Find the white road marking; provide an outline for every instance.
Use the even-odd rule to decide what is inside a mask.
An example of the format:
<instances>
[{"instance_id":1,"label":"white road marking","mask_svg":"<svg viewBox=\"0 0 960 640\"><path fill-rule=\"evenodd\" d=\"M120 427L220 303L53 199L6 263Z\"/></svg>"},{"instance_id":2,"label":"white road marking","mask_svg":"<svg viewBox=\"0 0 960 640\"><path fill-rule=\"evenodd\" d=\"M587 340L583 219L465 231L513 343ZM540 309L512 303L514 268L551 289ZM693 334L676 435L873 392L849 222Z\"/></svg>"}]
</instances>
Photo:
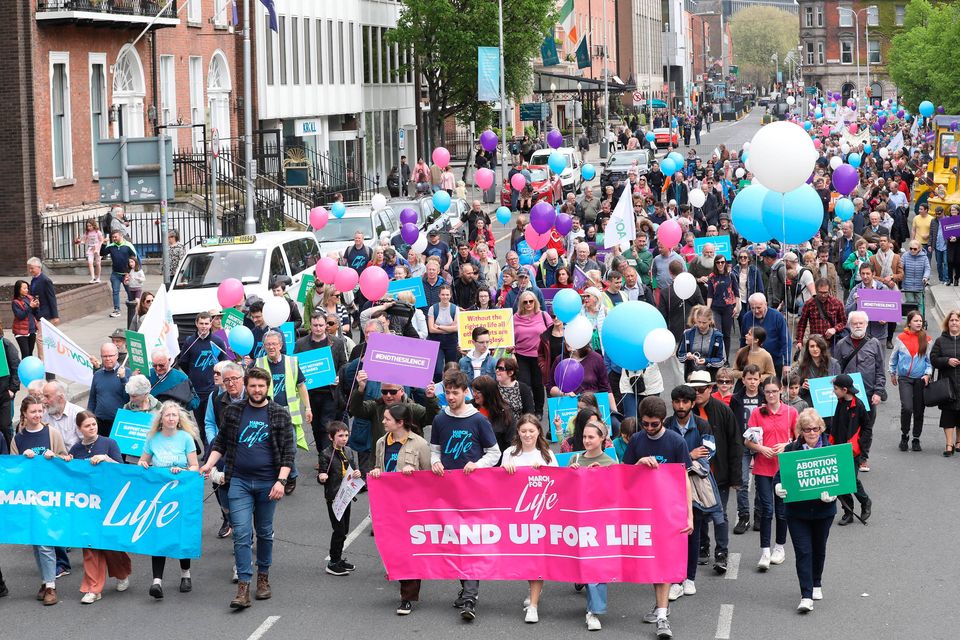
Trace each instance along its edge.
<instances>
[{"instance_id":1,"label":"white road marking","mask_svg":"<svg viewBox=\"0 0 960 640\"><path fill-rule=\"evenodd\" d=\"M354 530L349 533L344 542L344 550L346 550L361 534L371 523L371 519L370 515L367 515ZM329 555L324 558L326 562L330 562L330 557ZM255 640L254 638L249 640Z\"/></svg>"},{"instance_id":2,"label":"white road marking","mask_svg":"<svg viewBox=\"0 0 960 640\"><path fill-rule=\"evenodd\" d=\"M715 638L718 640L729 640L731 631L733 613L734 611L734 605L730 604L721 605Z\"/></svg>"},{"instance_id":3,"label":"white road marking","mask_svg":"<svg viewBox=\"0 0 960 640\"><path fill-rule=\"evenodd\" d=\"M247 640L260 640L280 618L280 616L269 616L264 621L248 638Z\"/></svg>"},{"instance_id":4,"label":"white road marking","mask_svg":"<svg viewBox=\"0 0 960 640\"><path fill-rule=\"evenodd\" d=\"M741 558L741 553L730 553L728 557L728 566L727 571L724 576L725 579L731 580L735 580L738 576L739 565Z\"/></svg>"}]
</instances>

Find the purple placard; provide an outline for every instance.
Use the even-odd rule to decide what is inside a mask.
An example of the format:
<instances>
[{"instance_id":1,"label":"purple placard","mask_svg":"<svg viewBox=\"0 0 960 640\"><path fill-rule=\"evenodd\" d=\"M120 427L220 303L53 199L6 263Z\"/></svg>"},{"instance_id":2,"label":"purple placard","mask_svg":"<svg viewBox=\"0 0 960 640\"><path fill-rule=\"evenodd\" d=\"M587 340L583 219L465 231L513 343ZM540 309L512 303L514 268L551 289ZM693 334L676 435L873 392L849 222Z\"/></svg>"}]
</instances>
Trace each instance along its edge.
<instances>
[{"instance_id":1,"label":"purple placard","mask_svg":"<svg viewBox=\"0 0 960 640\"><path fill-rule=\"evenodd\" d=\"M897 290L878 290L865 288L857 290L857 309L866 313L870 321L877 322L899 322L902 317L901 304L901 292Z\"/></svg>"},{"instance_id":2,"label":"purple placard","mask_svg":"<svg viewBox=\"0 0 960 640\"><path fill-rule=\"evenodd\" d=\"M559 288L543 288L539 290L543 296L545 305L545 309L548 313L552 313L553 299L561 289Z\"/></svg>"},{"instance_id":3,"label":"purple placard","mask_svg":"<svg viewBox=\"0 0 960 640\"><path fill-rule=\"evenodd\" d=\"M226 346L226 354L229 360L235 361L239 359L238 357L230 348L227 332L223 329L220 329L213 334L221 339Z\"/></svg>"},{"instance_id":4,"label":"purple placard","mask_svg":"<svg viewBox=\"0 0 960 640\"><path fill-rule=\"evenodd\" d=\"M940 225L944 238L948 239L952 237L960 237L960 216L948 216L940 219ZM936 241L933 238L931 242Z\"/></svg>"},{"instance_id":5,"label":"purple placard","mask_svg":"<svg viewBox=\"0 0 960 640\"><path fill-rule=\"evenodd\" d=\"M585 287L587 283L587 278L585 272L578 266L574 265L573 272L573 287L579 291Z\"/></svg>"},{"instance_id":6,"label":"purple placard","mask_svg":"<svg viewBox=\"0 0 960 640\"><path fill-rule=\"evenodd\" d=\"M439 346L439 342L415 339L387 334L373 333L368 338L362 367L370 380L423 388L432 383Z\"/></svg>"}]
</instances>

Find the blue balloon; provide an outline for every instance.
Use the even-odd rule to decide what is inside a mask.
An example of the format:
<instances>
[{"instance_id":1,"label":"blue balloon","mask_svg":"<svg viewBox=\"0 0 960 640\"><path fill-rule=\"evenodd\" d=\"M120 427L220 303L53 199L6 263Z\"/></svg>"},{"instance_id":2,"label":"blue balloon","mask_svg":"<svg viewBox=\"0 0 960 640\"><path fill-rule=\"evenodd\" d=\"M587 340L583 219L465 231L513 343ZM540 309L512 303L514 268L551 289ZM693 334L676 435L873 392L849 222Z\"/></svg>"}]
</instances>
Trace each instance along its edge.
<instances>
[{"instance_id":1,"label":"blue balloon","mask_svg":"<svg viewBox=\"0 0 960 640\"><path fill-rule=\"evenodd\" d=\"M17 373L21 384L25 387L35 380L42 380L45 376L45 367L43 361L35 356L28 356L21 360L17 369Z\"/></svg>"},{"instance_id":2,"label":"blue balloon","mask_svg":"<svg viewBox=\"0 0 960 640\"><path fill-rule=\"evenodd\" d=\"M249 355L253 348L254 344L254 338L253 334L249 328L242 325L238 325L230 330L228 340L231 348L237 355L244 356Z\"/></svg>"},{"instance_id":3,"label":"blue balloon","mask_svg":"<svg viewBox=\"0 0 960 640\"><path fill-rule=\"evenodd\" d=\"M763 222L762 213L762 205L765 197L770 191L761 184L752 184L737 194L731 208L732 223L740 235L751 242L767 242L771 237Z\"/></svg>"},{"instance_id":4,"label":"blue balloon","mask_svg":"<svg viewBox=\"0 0 960 640\"><path fill-rule=\"evenodd\" d=\"M860 154L856 153L850 153L847 158L847 163L855 168L859 168L862 162L862 158Z\"/></svg>"},{"instance_id":5,"label":"blue balloon","mask_svg":"<svg viewBox=\"0 0 960 640\"><path fill-rule=\"evenodd\" d=\"M601 331L601 340L604 352L613 362L624 369L634 371L644 369L650 364L644 354L643 345L648 333L654 329L667 327L664 316L654 307L646 302L628 301L615 306L606 316Z\"/></svg>"},{"instance_id":6,"label":"blue balloon","mask_svg":"<svg viewBox=\"0 0 960 640\"><path fill-rule=\"evenodd\" d=\"M676 118L672 118L671 123L671 128L676 129L678 126L678 121Z\"/></svg>"},{"instance_id":7,"label":"blue balloon","mask_svg":"<svg viewBox=\"0 0 960 640\"><path fill-rule=\"evenodd\" d=\"M836 216L842 221L850 220L853 216L855 211L855 207L852 201L848 198L842 198L836 201L834 212Z\"/></svg>"},{"instance_id":8,"label":"blue balloon","mask_svg":"<svg viewBox=\"0 0 960 640\"><path fill-rule=\"evenodd\" d=\"M553 173L560 174L567 168L567 162L564 155L556 151L550 153L548 160L548 166Z\"/></svg>"},{"instance_id":9,"label":"blue balloon","mask_svg":"<svg viewBox=\"0 0 960 640\"><path fill-rule=\"evenodd\" d=\"M584 164L581 168L581 175L584 180L592 180L596 175L596 170L593 164Z\"/></svg>"},{"instance_id":10,"label":"blue balloon","mask_svg":"<svg viewBox=\"0 0 960 640\"><path fill-rule=\"evenodd\" d=\"M870 154L871 154L873 150L872 145L868 144L864 146L864 153L869 155Z\"/></svg>"},{"instance_id":11,"label":"blue balloon","mask_svg":"<svg viewBox=\"0 0 960 640\"><path fill-rule=\"evenodd\" d=\"M803 125L804 129L809 132L812 128L812 123L808 121L805 121Z\"/></svg>"},{"instance_id":12,"label":"blue balloon","mask_svg":"<svg viewBox=\"0 0 960 640\"><path fill-rule=\"evenodd\" d=\"M799 244L809 240L820 230L823 220L823 206L819 194L811 185L805 184L785 194L771 192L764 197L762 208L763 221L769 235L778 240L790 244Z\"/></svg>"},{"instance_id":13,"label":"blue balloon","mask_svg":"<svg viewBox=\"0 0 960 640\"><path fill-rule=\"evenodd\" d=\"M667 157L671 159L676 167L679 169L683 167L685 162L683 155L676 151L669 153Z\"/></svg>"},{"instance_id":14,"label":"blue balloon","mask_svg":"<svg viewBox=\"0 0 960 640\"><path fill-rule=\"evenodd\" d=\"M677 170L677 168L673 161L668 157L662 160L660 164L661 169L662 173L666 176L670 176L674 174Z\"/></svg>"},{"instance_id":15,"label":"blue balloon","mask_svg":"<svg viewBox=\"0 0 960 640\"><path fill-rule=\"evenodd\" d=\"M439 190L433 194L432 201L434 208L440 213L445 213L451 204L451 196L444 190Z\"/></svg>"},{"instance_id":16,"label":"blue balloon","mask_svg":"<svg viewBox=\"0 0 960 640\"><path fill-rule=\"evenodd\" d=\"M645 135L646 140L649 142L654 142L655 140L655 135L652 131L648 131Z\"/></svg>"},{"instance_id":17,"label":"blue balloon","mask_svg":"<svg viewBox=\"0 0 960 640\"><path fill-rule=\"evenodd\" d=\"M556 317L565 323L572 321L580 312L582 308L582 301L580 296L575 289L563 289L558 291L553 301L553 310Z\"/></svg>"},{"instance_id":18,"label":"blue balloon","mask_svg":"<svg viewBox=\"0 0 960 640\"><path fill-rule=\"evenodd\" d=\"M342 202L338 201L331 204L331 211L335 218L342 218L346 211L346 205Z\"/></svg>"},{"instance_id":19,"label":"blue balloon","mask_svg":"<svg viewBox=\"0 0 960 640\"><path fill-rule=\"evenodd\" d=\"M500 206L496 211L496 217L499 222L504 225L508 224L511 219L511 212L509 208L505 206Z\"/></svg>"},{"instance_id":20,"label":"blue balloon","mask_svg":"<svg viewBox=\"0 0 960 640\"><path fill-rule=\"evenodd\" d=\"M931 101L925 100L920 103L919 107L919 111L922 116L927 117L931 117L935 111L935 107Z\"/></svg>"}]
</instances>

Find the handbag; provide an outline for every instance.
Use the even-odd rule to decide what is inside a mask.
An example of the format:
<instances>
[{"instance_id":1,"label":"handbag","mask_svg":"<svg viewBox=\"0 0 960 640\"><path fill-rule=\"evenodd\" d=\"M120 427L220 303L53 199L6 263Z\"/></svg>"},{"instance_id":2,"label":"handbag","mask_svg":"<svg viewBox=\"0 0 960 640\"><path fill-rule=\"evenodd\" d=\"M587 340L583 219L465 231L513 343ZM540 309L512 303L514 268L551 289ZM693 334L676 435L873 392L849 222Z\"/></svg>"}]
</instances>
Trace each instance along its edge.
<instances>
[{"instance_id":1,"label":"handbag","mask_svg":"<svg viewBox=\"0 0 960 640\"><path fill-rule=\"evenodd\" d=\"M937 407L952 401L956 396L953 387L952 380L948 377L939 377L937 380L930 383L924 388L923 395L923 402L926 407Z\"/></svg>"}]
</instances>

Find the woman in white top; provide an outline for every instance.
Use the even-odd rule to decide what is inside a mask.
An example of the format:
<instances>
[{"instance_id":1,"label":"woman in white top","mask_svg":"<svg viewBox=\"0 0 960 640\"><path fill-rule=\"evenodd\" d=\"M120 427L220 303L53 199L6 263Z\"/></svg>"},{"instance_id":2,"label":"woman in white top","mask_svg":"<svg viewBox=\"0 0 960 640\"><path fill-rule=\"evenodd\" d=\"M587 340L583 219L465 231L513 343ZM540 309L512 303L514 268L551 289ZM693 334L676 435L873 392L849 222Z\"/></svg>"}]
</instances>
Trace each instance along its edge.
<instances>
[{"instance_id":1,"label":"woman in white top","mask_svg":"<svg viewBox=\"0 0 960 640\"><path fill-rule=\"evenodd\" d=\"M532 414L525 414L519 420L513 446L504 451L500 465L511 475L515 473L517 467L528 466L536 469L542 466L558 466L557 460L550 449L542 426L539 420ZM529 596L524 601L525 615L525 623L538 623L538 605L543 586L543 580L529 580Z\"/></svg>"}]
</instances>

